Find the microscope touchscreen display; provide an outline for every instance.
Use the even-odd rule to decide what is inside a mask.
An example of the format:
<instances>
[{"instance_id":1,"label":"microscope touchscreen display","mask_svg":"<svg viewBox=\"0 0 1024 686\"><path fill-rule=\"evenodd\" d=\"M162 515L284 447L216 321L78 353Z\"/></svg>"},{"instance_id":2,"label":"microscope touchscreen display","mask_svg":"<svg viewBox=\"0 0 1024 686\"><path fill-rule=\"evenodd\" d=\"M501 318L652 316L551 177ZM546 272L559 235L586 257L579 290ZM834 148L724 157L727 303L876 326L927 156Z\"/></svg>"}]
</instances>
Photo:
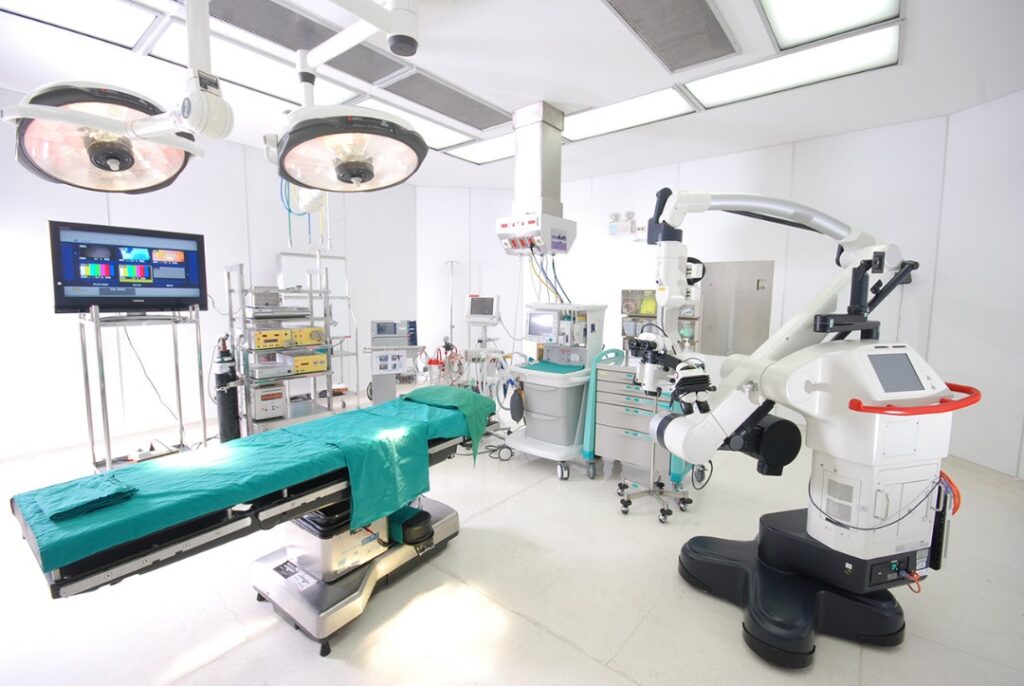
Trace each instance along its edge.
<instances>
[{"instance_id":1,"label":"microscope touchscreen display","mask_svg":"<svg viewBox=\"0 0 1024 686\"><path fill-rule=\"evenodd\" d=\"M924 390L924 387L914 367L906 353L898 354L876 354L868 356L876 374L883 388L886 393L898 393Z\"/></svg>"}]
</instances>

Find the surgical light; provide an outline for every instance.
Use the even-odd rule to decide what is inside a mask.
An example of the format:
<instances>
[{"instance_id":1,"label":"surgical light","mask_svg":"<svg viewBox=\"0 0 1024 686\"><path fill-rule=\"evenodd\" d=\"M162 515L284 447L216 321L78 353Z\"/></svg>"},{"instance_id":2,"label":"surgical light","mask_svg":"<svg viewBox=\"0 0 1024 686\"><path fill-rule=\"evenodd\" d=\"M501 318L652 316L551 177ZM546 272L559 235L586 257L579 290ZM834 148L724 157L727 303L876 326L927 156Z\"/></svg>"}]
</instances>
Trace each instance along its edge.
<instances>
[{"instance_id":1,"label":"surgical light","mask_svg":"<svg viewBox=\"0 0 1024 686\"><path fill-rule=\"evenodd\" d=\"M576 141L690 113L695 110L678 91L670 88L571 115L565 117L562 135L572 141Z\"/></svg>"},{"instance_id":2,"label":"surgical light","mask_svg":"<svg viewBox=\"0 0 1024 686\"><path fill-rule=\"evenodd\" d=\"M515 156L516 152L515 138L513 133L507 134L465 145L446 151L446 153L464 160L477 164L482 164Z\"/></svg>"},{"instance_id":3,"label":"surgical light","mask_svg":"<svg viewBox=\"0 0 1024 686\"><path fill-rule=\"evenodd\" d=\"M891 25L831 42L784 54L778 57L686 83L686 87L705 107L713 107L773 93L788 89L897 64L899 57L900 26Z\"/></svg>"},{"instance_id":4,"label":"surgical light","mask_svg":"<svg viewBox=\"0 0 1024 686\"><path fill-rule=\"evenodd\" d=\"M271 136L266 139L268 157L277 162L280 176L290 182L303 187L336 192L363 192L384 189L403 182L419 169L427 153L427 143L406 122L388 113L357 107L333 106L306 106L289 115L285 133L278 137Z\"/></svg>"},{"instance_id":5,"label":"surgical light","mask_svg":"<svg viewBox=\"0 0 1024 686\"><path fill-rule=\"evenodd\" d=\"M900 13L900 0L760 0L766 18L780 48L785 49L896 18Z\"/></svg>"},{"instance_id":6,"label":"surgical light","mask_svg":"<svg viewBox=\"0 0 1024 686\"><path fill-rule=\"evenodd\" d=\"M0 118L17 126L16 158L27 168L44 179L88 190L108 192L144 193L168 186L180 174L190 155L202 155L202 149L193 141L197 133L212 138L224 138L231 132L234 119L230 106L221 98L219 79L211 73L209 51L209 0L186 0L189 55L189 75L184 96L172 111L166 112L152 101L124 89L91 83L62 83L46 87L29 95L24 103L0 110Z\"/></svg>"},{"instance_id":7,"label":"surgical light","mask_svg":"<svg viewBox=\"0 0 1024 686\"><path fill-rule=\"evenodd\" d=\"M164 187L172 183L186 166L191 153L180 148L168 146L154 140L134 139L125 134L68 121L46 118L22 118L17 121L16 159L25 167L38 176L80 188L111 192L143 193ZM117 123L127 131L132 123L145 117L164 114L160 107L140 95L97 84L58 84L37 91L26 98L26 105L62 108L73 118L75 114L100 117ZM193 141L191 134L179 133L182 138Z\"/></svg>"}]
</instances>

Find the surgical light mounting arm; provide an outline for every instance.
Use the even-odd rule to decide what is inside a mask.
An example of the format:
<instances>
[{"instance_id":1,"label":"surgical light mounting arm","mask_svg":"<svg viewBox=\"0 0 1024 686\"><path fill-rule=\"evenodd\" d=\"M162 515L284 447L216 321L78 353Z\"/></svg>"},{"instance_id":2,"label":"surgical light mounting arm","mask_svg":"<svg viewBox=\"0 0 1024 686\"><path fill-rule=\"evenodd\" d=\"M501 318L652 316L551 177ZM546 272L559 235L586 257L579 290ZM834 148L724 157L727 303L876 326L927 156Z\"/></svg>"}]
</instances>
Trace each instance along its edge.
<instances>
[{"instance_id":1,"label":"surgical light mounting arm","mask_svg":"<svg viewBox=\"0 0 1024 686\"><path fill-rule=\"evenodd\" d=\"M61 122L98 130L130 139L149 140L199 156L203 154L202 148L192 140L175 134L181 133L196 134L211 138L224 138L230 133L233 125L233 113L228 103L221 98L219 81L211 72L210 53L209 0L185 0L190 74L186 84L186 94L172 111L140 118L127 122L68 108L26 104L7 107L0 114L0 119L13 122L23 119L35 119Z\"/></svg>"}]
</instances>

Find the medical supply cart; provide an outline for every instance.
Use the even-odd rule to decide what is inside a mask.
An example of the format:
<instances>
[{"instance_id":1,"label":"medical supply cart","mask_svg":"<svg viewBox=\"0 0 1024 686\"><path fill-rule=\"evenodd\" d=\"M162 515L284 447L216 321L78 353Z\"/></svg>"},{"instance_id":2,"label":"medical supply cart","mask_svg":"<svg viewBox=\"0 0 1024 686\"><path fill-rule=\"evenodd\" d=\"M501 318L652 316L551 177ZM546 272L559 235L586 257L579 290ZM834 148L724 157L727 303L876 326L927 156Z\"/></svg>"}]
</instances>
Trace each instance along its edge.
<instances>
[{"instance_id":1,"label":"medical supply cart","mask_svg":"<svg viewBox=\"0 0 1024 686\"><path fill-rule=\"evenodd\" d=\"M650 495L660 503L659 521L664 522L671 512L666 506L667 499L674 499L681 511L692 501L682 483L691 466L677 458L677 473L672 472L672 456L652 439L649 432L650 421L658 411L668 411L670 398L667 393L656 399L645 394L635 379L635 367L630 365L600 364L597 368L596 418L594 451L596 455L606 459L619 461L623 467L623 477L618 486L622 514L627 514L632 503L631 496ZM627 475L632 473L638 478L628 480Z\"/></svg>"}]
</instances>

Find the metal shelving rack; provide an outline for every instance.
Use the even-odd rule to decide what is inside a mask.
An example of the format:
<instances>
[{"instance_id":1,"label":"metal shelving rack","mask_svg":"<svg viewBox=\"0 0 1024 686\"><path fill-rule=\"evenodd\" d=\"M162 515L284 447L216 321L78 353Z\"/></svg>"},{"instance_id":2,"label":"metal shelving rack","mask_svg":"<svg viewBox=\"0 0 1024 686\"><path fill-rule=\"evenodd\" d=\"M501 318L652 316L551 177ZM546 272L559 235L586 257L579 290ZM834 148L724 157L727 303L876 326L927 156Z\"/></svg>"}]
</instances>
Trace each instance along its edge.
<instances>
[{"instance_id":1,"label":"metal shelving rack","mask_svg":"<svg viewBox=\"0 0 1024 686\"><path fill-rule=\"evenodd\" d=\"M244 264L236 264L226 268L225 279L229 305L228 314L231 350L239 370L240 406L247 435L306 421L315 417L335 413L333 392L334 358L357 354L343 349L348 337L333 336L332 300L328 285L326 268L307 270L307 283L305 288L277 288L259 287L261 292L276 291L284 299L304 298L308 307L308 316L290 317L249 317L245 310L249 296L255 289L245 286ZM258 378L252 372L253 360L257 354L323 350L327 355L327 368L323 371ZM251 334L266 323L278 329L294 323L323 325L325 342L321 344L300 345L258 350L250 347ZM256 421L253 417L253 395L256 388L284 382L289 396L289 411L286 417ZM289 384L296 381L312 382L311 402L313 411L293 416ZM324 379L326 406L319 403L319 379ZM317 315L317 304L323 314Z\"/></svg>"}]
</instances>

